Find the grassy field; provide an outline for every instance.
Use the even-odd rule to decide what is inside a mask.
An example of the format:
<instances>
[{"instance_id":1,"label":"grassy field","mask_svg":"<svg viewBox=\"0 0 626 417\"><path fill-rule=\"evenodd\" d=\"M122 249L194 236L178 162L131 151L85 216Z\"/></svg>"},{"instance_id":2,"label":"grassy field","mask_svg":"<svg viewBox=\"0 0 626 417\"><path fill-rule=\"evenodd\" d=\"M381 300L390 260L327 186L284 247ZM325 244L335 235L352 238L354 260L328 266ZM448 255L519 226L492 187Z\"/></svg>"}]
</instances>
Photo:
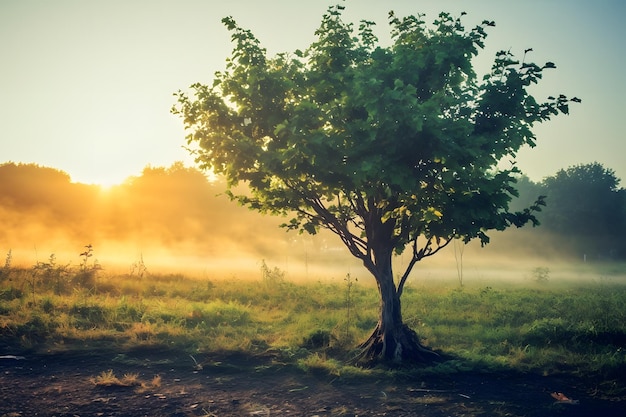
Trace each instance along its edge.
<instances>
[{"instance_id":1,"label":"grassy field","mask_svg":"<svg viewBox=\"0 0 626 417\"><path fill-rule=\"evenodd\" d=\"M96 265L73 268L58 266L52 260L29 269L6 267L0 271L0 353L110 348L123 350L146 346L162 346L191 354L230 351L254 354L272 351L283 361L300 367L345 376L371 371L352 367L347 363L359 341L365 339L376 324L378 299L375 287L347 276L340 282L291 283L282 271L263 264L257 279L200 280L177 274L156 274L108 275ZM581 376L592 374L610 379L620 377L626 369L626 285L607 279L566 285L554 282L542 271L536 271L536 279L520 284L500 283L458 286L452 278L448 283L409 285L403 296L404 319L423 339L425 343L450 359L421 370L446 374L463 371L490 372L504 369L550 375L564 373Z\"/></svg>"}]
</instances>

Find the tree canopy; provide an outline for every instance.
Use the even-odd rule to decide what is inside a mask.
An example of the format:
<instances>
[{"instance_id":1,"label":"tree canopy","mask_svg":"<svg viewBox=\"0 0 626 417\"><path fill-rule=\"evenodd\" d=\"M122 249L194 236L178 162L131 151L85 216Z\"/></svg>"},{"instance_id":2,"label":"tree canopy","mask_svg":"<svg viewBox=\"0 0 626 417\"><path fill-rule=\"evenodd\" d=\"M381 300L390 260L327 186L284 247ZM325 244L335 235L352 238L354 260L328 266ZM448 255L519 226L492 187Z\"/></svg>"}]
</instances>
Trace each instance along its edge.
<instances>
[{"instance_id":1,"label":"tree canopy","mask_svg":"<svg viewBox=\"0 0 626 417\"><path fill-rule=\"evenodd\" d=\"M509 50L497 53L491 71L482 78L474 72L472 60L484 46L489 20L467 31L459 18L442 12L430 27L421 15L402 17L389 13L392 45L382 47L374 33L374 21L361 21L357 28L341 19L343 7L335 6L324 15L315 40L307 49L269 57L257 38L229 17L222 20L232 35L234 48L225 70L216 73L212 85L193 84L191 97L180 91L173 111L183 117L189 144L197 144L196 160L201 167L225 176L231 188L243 181L250 187L250 194L231 194L233 198L255 210L288 216L286 228L314 233L323 227L337 234L350 251L376 278L383 301L400 296L407 277L416 262L437 252L454 239L489 241L486 232L537 221L533 213L543 201L513 213L507 206L515 194L516 167L498 169L499 161L514 156L522 145L535 146L534 125L561 113L568 113L568 102L580 100L560 95L538 102L528 91L554 63L540 65L517 60ZM392 278L391 256L408 248L413 257L396 288Z\"/></svg>"},{"instance_id":2,"label":"tree canopy","mask_svg":"<svg viewBox=\"0 0 626 417\"><path fill-rule=\"evenodd\" d=\"M547 206L540 219L547 230L556 233L566 239L580 257L584 254L595 259L599 257L606 259L626 256L626 248L623 241L623 236L626 231L626 191L619 187L619 180L612 169L606 168L600 163L581 164L559 170L555 175L545 178L541 183L542 193L547 196Z\"/></svg>"}]
</instances>

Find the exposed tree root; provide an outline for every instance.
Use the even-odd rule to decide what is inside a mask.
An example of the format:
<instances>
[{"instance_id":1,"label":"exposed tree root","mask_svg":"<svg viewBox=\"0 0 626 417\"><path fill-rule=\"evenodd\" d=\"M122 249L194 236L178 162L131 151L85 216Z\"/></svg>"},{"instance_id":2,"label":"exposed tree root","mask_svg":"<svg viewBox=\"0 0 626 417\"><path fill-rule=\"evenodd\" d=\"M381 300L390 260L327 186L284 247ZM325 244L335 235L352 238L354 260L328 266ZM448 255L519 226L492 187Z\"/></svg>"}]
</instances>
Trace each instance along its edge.
<instances>
[{"instance_id":1,"label":"exposed tree root","mask_svg":"<svg viewBox=\"0 0 626 417\"><path fill-rule=\"evenodd\" d=\"M440 355L421 344L416 332L403 323L399 328L389 330L386 332L381 331L379 324L367 340L359 346L361 352L353 359L353 363L363 365L374 365L379 363L383 363L391 365L416 364L426 364L438 360Z\"/></svg>"}]
</instances>

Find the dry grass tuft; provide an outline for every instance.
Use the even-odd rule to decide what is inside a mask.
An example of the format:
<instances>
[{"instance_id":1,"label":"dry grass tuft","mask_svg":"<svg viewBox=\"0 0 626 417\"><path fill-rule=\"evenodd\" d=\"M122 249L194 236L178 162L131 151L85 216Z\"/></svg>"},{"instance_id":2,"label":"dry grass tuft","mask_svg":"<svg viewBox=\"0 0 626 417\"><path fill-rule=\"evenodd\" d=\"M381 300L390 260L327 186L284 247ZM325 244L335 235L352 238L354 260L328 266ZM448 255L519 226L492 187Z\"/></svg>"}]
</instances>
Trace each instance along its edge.
<instances>
[{"instance_id":1,"label":"dry grass tuft","mask_svg":"<svg viewBox=\"0 0 626 417\"><path fill-rule=\"evenodd\" d=\"M161 385L162 379L160 375L155 375L152 380L150 384L151 387L160 387Z\"/></svg>"},{"instance_id":2,"label":"dry grass tuft","mask_svg":"<svg viewBox=\"0 0 626 417\"><path fill-rule=\"evenodd\" d=\"M100 387L137 387L143 385L140 379L138 374L134 373L128 374L124 374L122 378L117 377L111 369L107 371L103 371L100 375L90 379L93 384Z\"/></svg>"}]
</instances>

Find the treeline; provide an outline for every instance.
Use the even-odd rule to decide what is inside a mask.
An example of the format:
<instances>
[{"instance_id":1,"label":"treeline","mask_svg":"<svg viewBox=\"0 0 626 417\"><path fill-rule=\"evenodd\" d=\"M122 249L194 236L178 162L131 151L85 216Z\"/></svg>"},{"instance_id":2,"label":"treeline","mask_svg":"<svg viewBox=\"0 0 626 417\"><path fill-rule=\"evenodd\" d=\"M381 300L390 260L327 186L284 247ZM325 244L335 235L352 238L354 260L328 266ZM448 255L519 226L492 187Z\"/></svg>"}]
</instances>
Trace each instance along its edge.
<instances>
[{"instance_id":1,"label":"treeline","mask_svg":"<svg viewBox=\"0 0 626 417\"><path fill-rule=\"evenodd\" d=\"M620 181L613 170L605 167L599 163L582 164L559 170L555 175L547 177L539 182L532 182L526 177L520 178L516 187L519 191L519 197L513 201L513 207L519 209L529 206L538 196L545 196L546 205L537 216L542 225L531 233L537 238L533 241L540 251L542 247L559 247L563 254L581 259L594 260L626 260L626 190L618 186Z\"/></svg>"},{"instance_id":2,"label":"treeline","mask_svg":"<svg viewBox=\"0 0 626 417\"><path fill-rule=\"evenodd\" d=\"M139 176L129 178L122 184L105 191L98 186L71 182L69 175L62 171L32 164L4 163L0 167L0 247L9 248L24 244L45 246L45 242L64 239L78 245L93 243L97 250L101 241L133 242L138 248L159 245L191 251L206 256L221 255L230 250L244 246L251 251L262 248L265 253L271 253L277 239L285 239L286 232L278 228L282 220L274 217L261 216L231 202L223 194L224 184L219 181L210 181L198 170L176 163L168 168L147 166Z\"/></svg>"},{"instance_id":3,"label":"treeline","mask_svg":"<svg viewBox=\"0 0 626 417\"><path fill-rule=\"evenodd\" d=\"M239 206L222 194L226 185L220 180L210 181L198 170L176 163L169 167L146 167L141 174L105 191L97 186L71 182L69 175L62 171L32 164L5 163L0 166L0 248L7 250L18 245L44 245L47 241L64 239L81 248L83 244L93 244L98 251L100 241L132 242L138 248L160 246L210 257L220 257L240 253L253 254L259 259L295 250L294 241L303 237L287 233L277 226L285 219L262 215ZM540 227L504 232L506 244L501 245L504 252L516 247L525 247L525 253L539 255L558 252L572 258L594 260L621 260L626 258L626 190L619 187L619 181L614 172L598 163L593 163L564 169L538 183L521 176L516 186L520 195L512 201L512 208L518 210L529 206L540 196L545 196L547 204L537 216L541 223ZM340 245L332 235L306 241L306 251L313 251L328 246L336 247ZM493 246L500 245L504 239L496 239Z\"/></svg>"}]
</instances>

